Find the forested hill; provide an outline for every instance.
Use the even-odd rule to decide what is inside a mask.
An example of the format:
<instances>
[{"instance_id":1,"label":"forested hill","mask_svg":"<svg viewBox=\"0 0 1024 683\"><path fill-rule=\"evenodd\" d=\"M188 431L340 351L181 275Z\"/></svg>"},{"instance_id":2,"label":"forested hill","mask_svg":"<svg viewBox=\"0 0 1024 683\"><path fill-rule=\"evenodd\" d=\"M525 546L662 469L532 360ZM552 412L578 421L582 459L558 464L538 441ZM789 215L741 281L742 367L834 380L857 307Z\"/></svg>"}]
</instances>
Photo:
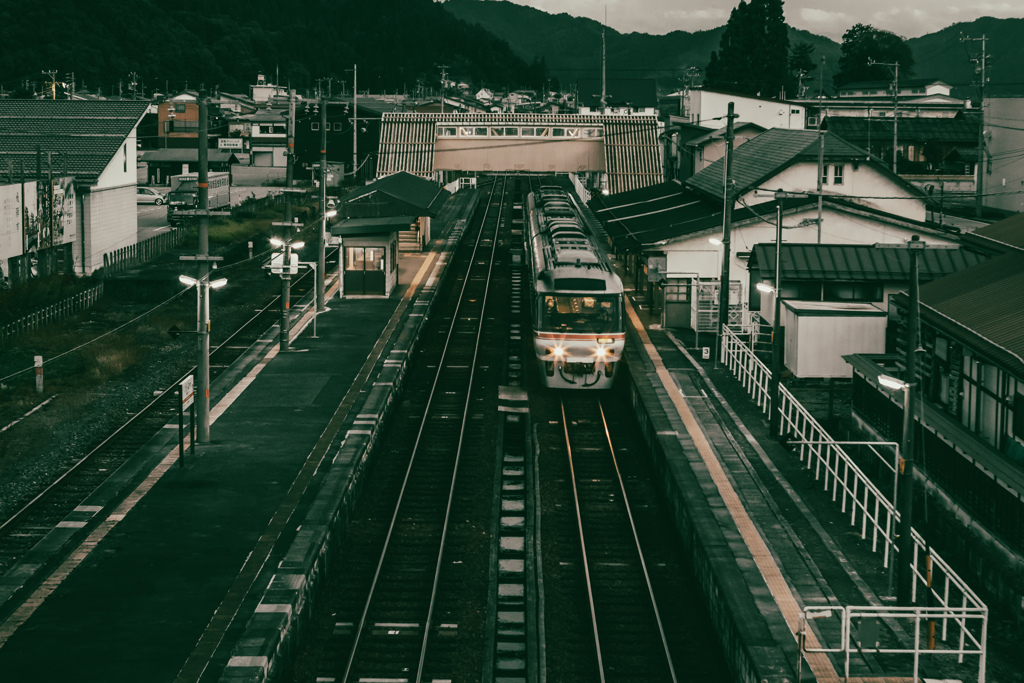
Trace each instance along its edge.
<instances>
[{"instance_id":1,"label":"forested hill","mask_svg":"<svg viewBox=\"0 0 1024 683\"><path fill-rule=\"evenodd\" d=\"M509 43L517 55L527 61L543 59L552 75L563 80L600 76L601 60L601 25L596 21L563 14L553 15L504 0L445 0L444 7L458 18L480 26ZM1024 95L1024 80L1017 65L1024 64L1024 19L995 19L986 17L974 21L955 25L938 32L907 41L913 51L917 67L914 76L940 79L954 86L954 94L963 97L977 96L977 89L971 85L976 79L970 56L980 54L980 43L960 41L960 35L975 38L987 35L989 95ZM678 88L687 67L706 68L712 52L718 49L724 27L698 32L675 31L664 35L622 34L610 28L606 29L607 67L609 78L652 77L657 79L659 90L665 92ZM821 56L825 56L824 84L827 90L838 67L840 45L830 39L789 27L790 46L804 41L814 46L813 61L819 65ZM820 71L815 70L810 77L817 83ZM877 29L890 30L886 25L876 25Z\"/></svg>"},{"instance_id":2,"label":"forested hill","mask_svg":"<svg viewBox=\"0 0 1024 683\"><path fill-rule=\"evenodd\" d=\"M533 87L544 82L545 73L516 56L506 43L451 16L441 4L425 0L229 0L159 3L152 0L46 0L42 2L0 0L0 82L6 91L16 90L25 79L39 83L41 71L55 69L61 82L73 72L77 85L109 94L121 82L126 95L131 72L137 73L147 95L154 90L218 86L228 92L245 92L259 72L303 90L320 77L334 77L337 88L344 79L351 91L351 74L345 71L358 63L359 87L376 91L414 88L420 79L428 88L440 83L440 65L447 65L449 77L497 87Z\"/></svg>"}]
</instances>

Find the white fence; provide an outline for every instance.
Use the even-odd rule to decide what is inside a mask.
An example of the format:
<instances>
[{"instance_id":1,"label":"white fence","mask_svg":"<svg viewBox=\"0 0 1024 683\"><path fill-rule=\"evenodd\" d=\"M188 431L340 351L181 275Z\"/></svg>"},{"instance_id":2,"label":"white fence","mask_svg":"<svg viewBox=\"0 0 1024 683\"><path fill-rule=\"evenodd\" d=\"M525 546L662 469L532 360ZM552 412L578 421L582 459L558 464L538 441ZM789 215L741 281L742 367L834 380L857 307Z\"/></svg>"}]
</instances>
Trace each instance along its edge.
<instances>
[{"instance_id":1,"label":"white fence","mask_svg":"<svg viewBox=\"0 0 1024 683\"><path fill-rule=\"evenodd\" d=\"M11 322L0 326L0 339L5 339L21 333L30 331L54 321L66 318L95 304L103 296L103 284L101 283L93 287Z\"/></svg>"},{"instance_id":2,"label":"white fence","mask_svg":"<svg viewBox=\"0 0 1024 683\"><path fill-rule=\"evenodd\" d=\"M896 550L894 537L899 517L894 505L843 449L794 397L788 389L780 384L779 393L781 414L780 429L791 441L806 442L797 449L801 463L820 481L844 514L848 514L851 526L858 528L862 539L871 536L872 551L877 553L879 541L883 544L883 566L889 567L891 551ZM982 652L980 681L984 681L984 649L988 608L969 587L916 531L912 531L914 556L909 559L915 578L912 595L914 603L922 593L930 603L946 610L943 620L943 640L946 635L948 619L955 621L960 631L961 650L964 638L978 640ZM725 363L765 414L771 409L769 390L771 371L733 331L726 328L723 341ZM967 617L956 617L965 610L980 615L980 634L972 635L968 632ZM934 589L937 576L942 590Z\"/></svg>"}]
</instances>

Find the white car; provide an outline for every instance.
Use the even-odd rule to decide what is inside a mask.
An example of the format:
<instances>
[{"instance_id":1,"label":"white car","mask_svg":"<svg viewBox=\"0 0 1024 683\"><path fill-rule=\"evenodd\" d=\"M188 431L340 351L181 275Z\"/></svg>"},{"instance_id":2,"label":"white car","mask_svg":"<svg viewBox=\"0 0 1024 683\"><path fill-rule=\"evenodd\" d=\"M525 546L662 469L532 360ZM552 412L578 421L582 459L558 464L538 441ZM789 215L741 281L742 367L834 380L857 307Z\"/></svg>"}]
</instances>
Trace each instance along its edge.
<instances>
[{"instance_id":1,"label":"white car","mask_svg":"<svg viewBox=\"0 0 1024 683\"><path fill-rule=\"evenodd\" d=\"M149 204L162 205L165 201L164 196L155 190L147 187L137 187L137 204Z\"/></svg>"}]
</instances>

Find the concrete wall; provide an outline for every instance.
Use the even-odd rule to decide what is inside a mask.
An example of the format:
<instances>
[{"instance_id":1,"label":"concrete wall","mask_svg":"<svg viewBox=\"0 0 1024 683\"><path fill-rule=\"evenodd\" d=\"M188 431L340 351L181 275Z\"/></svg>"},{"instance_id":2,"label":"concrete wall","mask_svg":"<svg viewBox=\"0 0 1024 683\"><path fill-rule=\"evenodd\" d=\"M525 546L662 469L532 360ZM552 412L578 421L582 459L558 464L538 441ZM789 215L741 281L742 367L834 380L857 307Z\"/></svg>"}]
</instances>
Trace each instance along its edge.
<instances>
[{"instance_id":1,"label":"concrete wall","mask_svg":"<svg viewBox=\"0 0 1024 683\"><path fill-rule=\"evenodd\" d=\"M986 124L986 133L991 136L987 143L991 161L986 163L986 172L983 178L984 204L989 207L1016 212L1024 212L1024 156L1019 153L1024 147L1024 126L1019 125L1024 109L1024 98L989 98L984 101L984 112ZM991 173L987 172L990 163Z\"/></svg>"},{"instance_id":2,"label":"concrete wall","mask_svg":"<svg viewBox=\"0 0 1024 683\"><path fill-rule=\"evenodd\" d=\"M755 123L766 128L805 129L805 106L759 98L755 98L698 89L690 90L687 111L690 122L717 128L722 126L728 111L728 104L732 102L739 121Z\"/></svg>"},{"instance_id":3,"label":"concrete wall","mask_svg":"<svg viewBox=\"0 0 1024 683\"><path fill-rule=\"evenodd\" d=\"M93 188L84 198L82 207L84 232L82 238L84 246L83 264L84 274L88 275L103 265L103 254L135 244L137 240L137 222L136 187L133 181L130 185L105 189ZM135 173L134 160L130 169L131 175Z\"/></svg>"}]
</instances>

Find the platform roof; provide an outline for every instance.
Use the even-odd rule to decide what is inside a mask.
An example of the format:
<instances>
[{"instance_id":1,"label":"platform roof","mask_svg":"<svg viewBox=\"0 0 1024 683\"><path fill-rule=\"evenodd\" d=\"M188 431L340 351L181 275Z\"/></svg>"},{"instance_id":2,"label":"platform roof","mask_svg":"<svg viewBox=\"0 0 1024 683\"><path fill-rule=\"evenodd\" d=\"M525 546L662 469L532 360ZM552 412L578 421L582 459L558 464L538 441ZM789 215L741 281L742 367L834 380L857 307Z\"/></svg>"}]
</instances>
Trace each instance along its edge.
<instances>
[{"instance_id":1,"label":"platform roof","mask_svg":"<svg viewBox=\"0 0 1024 683\"><path fill-rule=\"evenodd\" d=\"M342 200L343 205L378 204L384 215L397 212L405 215L411 210L419 211L418 215L434 217L451 194L435 182L402 171L379 179L346 195Z\"/></svg>"},{"instance_id":2,"label":"platform roof","mask_svg":"<svg viewBox=\"0 0 1024 683\"><path fill-rule=\"evenodd\" d=\"M414 216L394 216L392 217L366 218L356 218L344 219L331 226L331 235L336 236L347 237L380 235L394 232L407 228L418 219Z\"/></svg>"}]
</instances>

